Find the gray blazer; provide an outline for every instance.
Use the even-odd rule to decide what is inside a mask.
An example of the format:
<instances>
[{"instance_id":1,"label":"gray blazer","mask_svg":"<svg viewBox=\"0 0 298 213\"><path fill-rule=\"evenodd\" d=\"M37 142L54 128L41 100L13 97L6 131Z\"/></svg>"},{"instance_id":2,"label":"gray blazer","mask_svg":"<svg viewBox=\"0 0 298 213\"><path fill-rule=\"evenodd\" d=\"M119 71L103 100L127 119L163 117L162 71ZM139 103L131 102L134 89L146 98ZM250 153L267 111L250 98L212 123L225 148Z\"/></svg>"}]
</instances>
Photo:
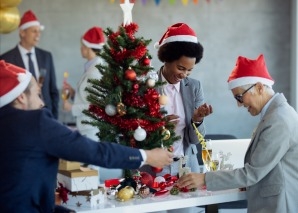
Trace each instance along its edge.
<instances>
[{"instance_id":1,"label":"gray blazer","mask_svg":"<svg viewBox=\"0 0 298 213\"><path fill-rule=\"evenodd\" d=\"M286 99L283 94L278 93L273 99L258 126L252 138L245 156L245 164L243 168L237 169L230 171L223 171L207 173L205 178L208 190L218 190L232 188L239 188L246 187L247 191L248 209L248 213L286 213L297 212L298 206L297 198L298 186L298 115L296 111L288 104Z\"/></svg>"}]
</instances>

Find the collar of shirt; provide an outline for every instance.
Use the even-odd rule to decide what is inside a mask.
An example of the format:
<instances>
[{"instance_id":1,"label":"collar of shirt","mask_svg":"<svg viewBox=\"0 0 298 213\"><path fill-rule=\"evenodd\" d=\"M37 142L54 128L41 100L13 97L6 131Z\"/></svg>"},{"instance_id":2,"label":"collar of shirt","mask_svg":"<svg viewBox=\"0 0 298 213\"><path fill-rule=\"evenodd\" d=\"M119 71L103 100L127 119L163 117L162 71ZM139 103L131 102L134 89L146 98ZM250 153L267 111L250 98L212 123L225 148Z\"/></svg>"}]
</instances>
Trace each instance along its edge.
<instances>
[{"instance_id":1,"label":"collar of shirt","mask_svg":"<svg viewBox=\"0 0 298 213\"><path fill-rule=\"evenodd\" d=\"M35 48L34 47L29 51L19 44L18 43L18 47L20 52L22 56L26 56L27 58L27 55L26 54L30 52L33 54L31 55L35 55Z\"/></svg>"},{"instance_id":2,"label":"collar of shirt","mask_svg":"<svg viewBox=\"0 0 298 213\"><path fill-rule=\"evenodd\" d=\"M270 104L276 96L278 94L274 94L272 97L265 105L262 109L260 114L261 116L261 121L266 112Z\"/></svg>"},{"instance_id":3,"label":"collar of shirt","mask_svg":"<svg viewBox=\"0 0 298 213\"><path fill-rule=\"evenodd\" d=\"M179 94L180 90L180 84L181 82L176 83L178 84L171 84L167 81L163 75L162 71L161 73L162 81L166 81L167 84L164 85L165 87L172 86L170 85L174 86L174 87L177 93L178 92Z\"/></svg>"}]
</instances>

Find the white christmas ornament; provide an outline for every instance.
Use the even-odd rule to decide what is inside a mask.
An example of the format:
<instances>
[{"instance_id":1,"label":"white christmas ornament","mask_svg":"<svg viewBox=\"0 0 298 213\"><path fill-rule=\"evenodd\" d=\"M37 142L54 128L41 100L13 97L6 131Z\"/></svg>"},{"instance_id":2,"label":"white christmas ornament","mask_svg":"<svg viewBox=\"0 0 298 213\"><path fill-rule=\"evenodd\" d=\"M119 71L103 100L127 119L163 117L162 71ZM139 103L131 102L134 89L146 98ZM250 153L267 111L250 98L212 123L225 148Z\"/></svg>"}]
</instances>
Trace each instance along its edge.
<instances>
[{"instance_id":1,"label":"white christmas ornament","mask_svg":"<svg viewBox=\"0 0 298 213\"><path fill-rule=\"evenodd\" d=\"M155 80L151 78L150 77L147 81L147 86L152 88L153 87L155 86Z\"/></svg>"},{"instance_id":2,"label":"white christmas ornament","mask_svg":"<svg viewBox=\"0 0 298 213\"><path fill-rule=\"evenodd\" d=\"M135 131L134 134L134 138L138 141L143 141L146 137L147 134L145 130L139 126L138 127Z\"/></svg>"},{"instance_id":3,"label":"white christmas ornament","mask_svg":"<svg viewBox=\"0 0 298 213\"><path fill-rule=\"evenodd\" d=\"M105 111L107 115L112 116L116 115L117 111L115 106L110 104L109 104L105 107Z\"/></svg>"},{"instance_id":4,"label":"white christmas ornament","mask_svg":"<svg viewBox=\"0 0 298 213\"><path fill-rule=\"evenodd\" d=\"M154 180L154 182L159 182L157 183L165 182L165 178L161 176L157 176Z\"/></svg>"},{"instance_id":5,"label":"white christmas ornament","mask_svg":"<svg viewBox=\"0 0 298 213\"><path fill-rule=\"evenodd\" d=\"M149 80L149 78L154 80L157 81L158 79L158 75L156 71L149 71L146 76L148 78Z\"/></svg>"},{"instance_id":6,"label":"white christmas ornament","mask_svg":"<svg viewBox=\"0 0 298 213\"><path fill-rule=\"evenodd\" d=\"M120 4L120 6L122 9L124 17L123 24L123 26L130 25L128 24L132 23L132 9L134 4L132 2L131 4L129 0L125 0L123 4Z\"/></svg>"}]
</instances>

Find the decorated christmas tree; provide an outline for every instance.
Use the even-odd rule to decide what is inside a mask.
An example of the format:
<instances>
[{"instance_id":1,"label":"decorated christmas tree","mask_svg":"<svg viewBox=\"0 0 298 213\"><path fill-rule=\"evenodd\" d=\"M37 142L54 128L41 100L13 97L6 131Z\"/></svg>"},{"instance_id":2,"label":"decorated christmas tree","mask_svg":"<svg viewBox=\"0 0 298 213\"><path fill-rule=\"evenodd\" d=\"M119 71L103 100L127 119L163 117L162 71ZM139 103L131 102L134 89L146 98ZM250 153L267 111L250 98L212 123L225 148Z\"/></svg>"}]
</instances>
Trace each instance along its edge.
<instances>
[{"instance_id":1,"label":"decorated christmas tree","mask_svg":"<svg viewBox=\"0 0 298 213\"><path fill-rule=\"evenodd\" d=\"M148 51L147 47L152 40L136 36L138 25L132 22L131 13L133 5L126 0L125 3L120 5L124 13L124 21L115 32L110 28L107 28L104 33L108 39L99 56L104 59L105 64L98 64L97 68L102 75L102 79L89 79L90 86L85 89L89 92L88 99L91 107L83 112L91 117L93 121L84 121L85 124L96 126L99 130L97 134L101 141L116 142L127 146L146 149L150 149L160 147L171 147L174 141L178 139L174 132L174 125L165 118L166 112L161 106L166 104L167 98L165 95L158 93L158 90L164 83L158 80L158 76L151 64L151 56Z\"/></svg>"}]
</instances>

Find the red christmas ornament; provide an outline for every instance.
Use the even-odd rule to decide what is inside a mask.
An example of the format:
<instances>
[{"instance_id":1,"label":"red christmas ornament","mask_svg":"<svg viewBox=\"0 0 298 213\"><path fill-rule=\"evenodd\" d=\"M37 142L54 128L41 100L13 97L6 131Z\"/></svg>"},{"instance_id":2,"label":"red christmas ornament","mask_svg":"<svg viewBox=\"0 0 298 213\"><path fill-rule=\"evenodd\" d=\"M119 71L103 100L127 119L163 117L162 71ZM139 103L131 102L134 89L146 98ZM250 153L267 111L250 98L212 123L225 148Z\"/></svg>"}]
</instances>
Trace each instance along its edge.
<instances>
[{"instance_id":1,"label":"red christmas ornament","mask_svg":"<svg viewBox=\"0 0 298 213\"><path fill-rule=\"evenodd\" d=\"M149 66L151 61L147 56L142 62L143 65L145 66Z\"/></svg>"},{"instance_id":2,"label":"red christmas ornament","mask_svg":"<svg viewBox=\"0 0 298 213\"><path fill-rule=\"evenodd\" d=\"M149 173L145 172L141 172L140 174L141 176L140 180L142 184L144 184L148 186L148 187L152 187L153 182L154 182L153 178Z\"/></svg>"},{"instance_id":3,"label":"red christmas ornament","mask_svg":"<svg viewBox=\"0 0 298 213\"><path fill-rule=\"evenodd\" d=\"M154 173L160 173L163 169L164 168L152 167L151 168Z\"/></svg>"},{"instance_id":4,"label":"red christmas ornament","mask_svg":"<svg viewBox=\"0 0 298 213\"><path fill-rule=\"evenodd\" d=\"M136 72L132 69L129 67L125 72L125 78L129 80L134 81L136 78Z\"/></svg>"}]
</instances>

